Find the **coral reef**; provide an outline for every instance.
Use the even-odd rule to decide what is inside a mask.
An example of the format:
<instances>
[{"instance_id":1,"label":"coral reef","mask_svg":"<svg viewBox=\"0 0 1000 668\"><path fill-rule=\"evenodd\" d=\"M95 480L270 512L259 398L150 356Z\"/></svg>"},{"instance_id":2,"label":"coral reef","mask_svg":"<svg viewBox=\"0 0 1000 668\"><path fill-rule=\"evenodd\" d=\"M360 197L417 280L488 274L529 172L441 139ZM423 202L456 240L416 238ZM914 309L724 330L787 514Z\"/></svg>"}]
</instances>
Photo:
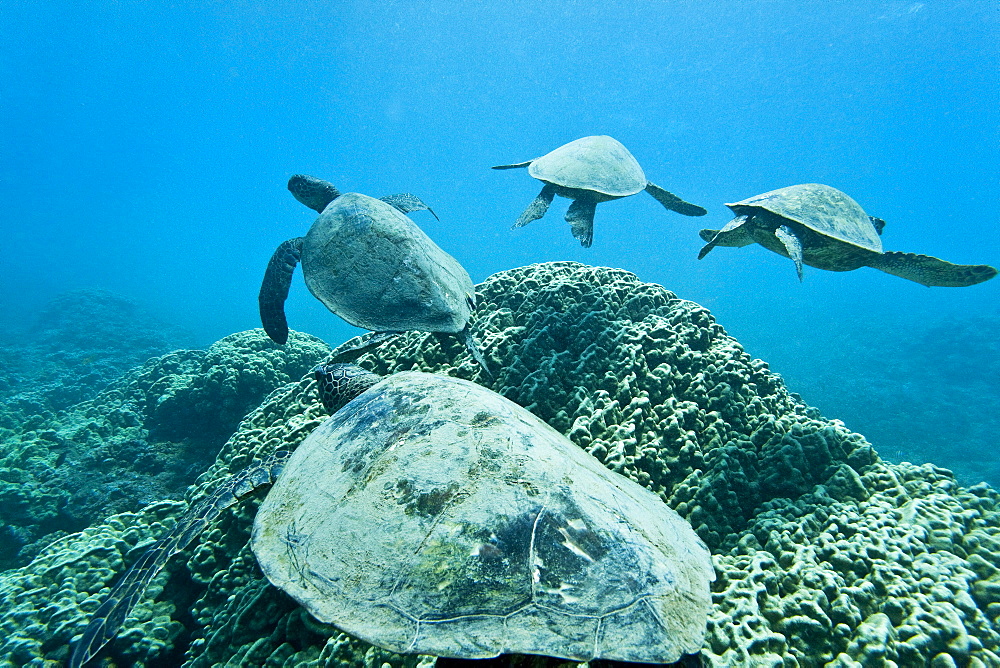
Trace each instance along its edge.
<instances>
[{"instance_id":1,"label":"coral reef","mask_svg":"<svg viewBox=\"0 0 1000 668\"><path fill-rule=\"evenodd\" d=\"M112 513L135 510L158 500L181 497L185 488L208 466L241 419L272 390L298 378L328 354L330 348L317 338L298 333L285 347L276 346L259 330L227 336L206 350L179 350L151 360L116 380L93 398L62 410L49 410L24 398L0 406L0 536L0 568L23 564L42 545L67 532L79 530ZM38 411L28 417L23 414L32 408Z\"/></svg>"},{"instance_id":2,"label":"coral reef","mask_svg":"<svg viewBox=\"0 0 1000 668\"><path fill-rule=\"evenodd\" d=\"M656 491L690 521L712 550L718 574L703 656L711 665L797 666L1000 665L1000 496L985 485L963 489L946 470L884 463L864 438L802 403L763 362L751 359L703 308L621 270L553 262L499 273L478 287L479 308L474 325L496 378L488 382L455 337L410 332L359 357L359 364L381 373L414 368L478 380L536 413L615 470ZM256 503L251 501L228 510L162 572L107 652L119 664L274 666L416 666L420 658L395 656L351 639L308 618L289 598L265 582L247 545ZM66 659L68 642L81 631L120 571L174 521L186 504L170 502L123 514L45 547L31 564L0 576L0 658L16 665ZM280 447L293 447L324 419L310 377L278 388L244 419L211 466L187 493L187 503L202 497L221 479Z\"/></svg>"},{"instance_id":3,"label":"coral reef","mask_svg":"<svg viewBox=\"0 0 1000 668\"><path fill-rule=\"evenodd\" d=\"M31 327L13 336L17 342L0 346L0 405L26 407L25 415L32 415L31 410L59 410L92 397L110 382L146 360L180 348L192 347L192 336L183 329L161 321L138 305L113 293L98 289L79 289L60 294L48 302Z\"/></svg>"},{"instance_id":4,"label":"coral reef","mask_svg":"<svg viewBox=\"0 0 1000 668\"><path fill-rule=\"evenodd\" d=\"M823 351L828 363L801 368L796 360L812 359L814 342L795 345L781 367L789 385L824 412L845 416L849 427L860 432L878 446L880 455L890 461L929 462L952 469L959 481L970 486L983 481L1000 488L1000 457L996 456L996 435L1000 430L1000 340L1000 315L980 315L929 322L917 321L906 328L906 336L899 337L898 325L860 331L850 328L833 336ZM886 354L884 345L872 345L872 341L891 341L892 354Z\"/></svg>"}]
</instances>

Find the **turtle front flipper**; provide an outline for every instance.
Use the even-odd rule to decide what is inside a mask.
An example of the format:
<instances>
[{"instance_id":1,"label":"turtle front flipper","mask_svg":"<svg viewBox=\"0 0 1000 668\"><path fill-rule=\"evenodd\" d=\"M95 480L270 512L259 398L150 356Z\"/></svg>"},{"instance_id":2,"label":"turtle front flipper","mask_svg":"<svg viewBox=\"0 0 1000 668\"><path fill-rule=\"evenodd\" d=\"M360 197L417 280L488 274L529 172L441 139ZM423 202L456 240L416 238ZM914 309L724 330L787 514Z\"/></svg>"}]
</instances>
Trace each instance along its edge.
<instances>
[{"instance_id":1,"label":"turtle front flipper","mask_svg":"<svg viewBox=\"0 0 1000 668\"><path fill-rule=\"evenodd\" d=\"M276 249L267 266L258 297L260 317L262 325L268 335L275 343L282 344L286 343L288 336L288 328L284 310L284 304L287 298L293 274L300 259L305 237L298 237L284 242Z\"/></svg>"},{"instance_id":2,"label":"turtle front flipper","mask_svg":"<svg viewBox=\"0 0 1000 668\"><path fill-rule=\"evenodd\" d=\"M280 449L264 461L229 478L208 497L189 509L172 528L141 556L118 582L98 609L76 644L67 664L68 668L81 668L118 634L127 617L150 583L173 555L183 550L203 529L226 509L234 505L260 487L272 484L280 473L291 452Z\"/></svg>"},{"instance_id":3,"label":"turtle front flipper","mask_svg":"<svg viewBox=\"0 0 1000 668\"><path fill-rule=\"evenodd\" d=\"M780 225L774 232L775 237L782 243L790 259L792 259L796 267L797 275L800 282L803 280L803 252L801 242L789 226L785 225Z\"/></svg>"},{"instance_id":4,"label":"turtle front flipper","mask_svg":"<svg viewBox=\"0 0 1000 668\"><path fill-rule=\"evenodd\" d=\"M750 216L742 215L736 217L720 230L703 229L699 233L700 237L708 242L700 251L698 257L699 261L716 246L727 246L740 247L752 244L754 240L750 234L749 227L746 223L750 220Z\"/></svg>"},{"instance_id":5,"label":"turtle front flipper","mask_svg":"<svg viewBox=\"0 0 1000 668\"><path fill-rule=\"evenodd\" d=\"M500 170L504 170L518 168L525 168L529 166L533 160L523 162L505 165L493 166L492 169Z\"/></svg>"},{"instance_id":6,"label":"turtle front flipper","mask_svg":"<svg viewBox=\"0 0 1000 668\"><path fill-rule=\"evenodd\" d=\"M555 195L555 187L550 184L546 184L537 196L521 214L511 229L522 227L533 221L538 219L544 216Z\"/></svg>"},{"instance_id":7,"label":"turtle front flipper","mask_svg":"<svg viewBox=\"0 0 1000 668\"><path fill-rule=\"evenodd\" d=\"M683 215L692 216L702 216L707 214L707 210L700 206L685 201L651 182L647 181L645 189L648 193L663 205L666 209L674 211Z\"/></svg>"},{"instance_id":8,"label":"turtle front flipper","mask_svg":"<svg viewBox=\"0 0 1000 668\"><path fill-rule=\"evenodd\" d=\"M289 178L287 188L299 202L320 213L325 209L328 204L341 194L330 182L307 175L297 174Z\"/></svg>"},{"instance_id":9,"label":"turtle front flipper","mask_svg":"<svg viewBox=\"0 0 1000 668\"><path fill-rule=\"evenodd\" d=\"M398 210L405 214L413 211L424 210L428 211L438 220L440 220L430 207L423 202L419 197L410 193L397 193L399 194L387 195L378 199L389 204Z\"/></svg>"},{"instance_id":10,"label":"turtle front flipper","mask_svg":"<svg viewBox=\"0 0 1000 668\"><path fill-rule=\"evenodd\" d=\"M591 247L593 238L593 222L597 201L590 197L578 197L571 202L564 219L570 224L572 235L579 240L583 247Z\"/></svg>"},{"instance_id":11,"label":"turtle front flipper","mask_svg":"<svg viewBox=\"0 0 1000 668\"><path fill-rule=\"evenodd\" d=\"M993 278L999 271L990 265L962 265L950 263L935 257L918 254L899 252L887 252L880 254L874 254L866 265L897 276L928 286L951 287L962 287L974 285Z\"/></svg>"}]
</instances>

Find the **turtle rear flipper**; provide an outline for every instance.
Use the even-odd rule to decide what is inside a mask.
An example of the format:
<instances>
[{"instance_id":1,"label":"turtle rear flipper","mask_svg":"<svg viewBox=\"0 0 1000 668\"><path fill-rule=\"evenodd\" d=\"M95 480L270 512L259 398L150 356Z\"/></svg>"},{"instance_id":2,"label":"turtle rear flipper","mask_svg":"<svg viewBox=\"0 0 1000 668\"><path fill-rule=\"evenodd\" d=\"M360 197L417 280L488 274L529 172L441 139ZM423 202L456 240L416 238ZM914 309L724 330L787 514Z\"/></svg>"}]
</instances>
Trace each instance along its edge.
<instances>
[{"instance_id":1,"label":"turtle rear flipper","mask_svg":"<svg viewBox=\"0 0 1000 668\"><path fill-rule=\"evenodd\" d=\"M440 220L436 213L418 197L410 193L397 193L399 194L387 195L378 199L389 204L398 210L405 214L414 211L427 210L434 216L436 220Z\"/></svg>"},{"instance_id":2,"label":"turtle rear flipper","mask_svg":"<svg viewBox=\"0 0 1000 668\"><path fill-rule=\"evenodd\" d=\"M573 236L578 239L583 247L591 247L593 239L593 229L594 215L597 201L591 197L578 197L571 202L564 219L571 225L571 231Z\"/></svg>"},{"instance_id":3,"label":"turtle rear flipper","mask_svg":"<svg viewBox=\"0 0 1000 668\"><path fill-rule=\"evenodd\" d=\"M275 343L282 344L286 343L288 336L288 328L284 310L284 304L287 298L294 270L300 259L305 237L298 237L284 242L277 248L267 266L258 297L260 317L262 325L268 335Z\"/></svg>"},{"instance_id":4,"label":"turtle rear flipper","mask_svg":"<svg viewBox=\"0 0 1000 668\"><path fill-rule=\"evenodd\" d=\"M803 251L801 242L790 227L786 225L780 225L774 232L775 237L782 243L790 259L792 259L795 265L799 281L802 282L803 278L803 272L802 268L803 260Z\"/></svg>"},{"instance_id":5,"label":"turtle rear flipper","mask_svg":"<svg viewBox=\"0 0 1000 668\"><path fill-rule=\"evenodd\" d=\"M700 206L685 201L675 195L652 183L647 181L646 191L667 209L688 216L702 216L707 214L707 210Z\"/></svg>"},{"instance_id":6,"label":"turtle rear flipper","mask_svg":"<svg viewBox=\"0 0 1000 668\"><path fill-rule=\"evenodd\" d=\"M873 256L866 264L887 273L929 286L952 287L962 287L974 285L993 278L999 271L990 265L962 265L950 263L935 257L918 254L899 252L886 252Z\"/></svg>"},{"instance_id":7,"label":"turtle rear flipper","mask_svg":"<svg viewBox=\"0 0 1000 668\"><path fill-rule=\"evenodd\" d=\"M79 668L89 661L111 640L115 637L138 600L142 597L149 584L173 555L183 550L203 529L226 509L234 505L260 487L274 483L291 451L278 450L263 462L244 470L228 479L208 497L189 509L177 522L172 529L155 543L139 558L116 584L97 611L79 639L67 664L68 668Z\"/></svg>"}]
</instances>

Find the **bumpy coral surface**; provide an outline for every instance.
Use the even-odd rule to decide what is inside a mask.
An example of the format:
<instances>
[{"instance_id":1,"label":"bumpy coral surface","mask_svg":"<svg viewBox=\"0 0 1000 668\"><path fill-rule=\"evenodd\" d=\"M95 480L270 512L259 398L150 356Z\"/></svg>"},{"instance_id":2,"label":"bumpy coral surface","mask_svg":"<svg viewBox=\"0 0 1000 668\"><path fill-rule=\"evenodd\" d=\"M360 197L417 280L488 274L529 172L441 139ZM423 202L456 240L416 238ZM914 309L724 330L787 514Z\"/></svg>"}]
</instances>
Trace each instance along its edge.
<instances>
[{"instance_id":1,"label":"bumpy coral surface","mask_svg":"<svg viewBox=\"0 0 1000 668\"><path fill-rule=\"evenodd\" d=\"M944 469L885 464L863 438L801 403L761 361L751 359L705 309L621 270L552 262L500 273L480 285L476 327L496 380L486 379L454 336L409 333L360 357L360 364L381 373L411 368L475 379L532 410L613 469L654 490L687 518L712 549L718 574L702 657L713 665L793 666L1000 665L1000 497L986 486L962 489ZM314 621L263 578L247 545L256 503L251 501L226 512L161 573L107 653L119 663L253 666L416 665L419 658L395 656L353 640ZM152 504L137 514L123 514L45 548L29 566L7 572L0 581L0 658L16 664L66 659L68 642L80 632L118 574L179 516L184 503ZM219 480L280 447L295 447L324 417L310 377L274 392L241 423L216 460L188 494L188 503L205 495Z\"/></svg>"},{"instance_id":2,"label":"bumpy coral surface","mask_svg":"<svg viewBox=\"0 0 1000 668\"><path fill-rule=\"evenodd\" d=\"M2 336L10 341L0 345L0 414L9 419L9 409L27 403L30 409L58 410L93 397L110 382L150 358L181 348L191 347L192 336L180 328L161 321L137 304L104 289L81 289L59 294L47 304L31 327L22 332L4 331Z\"/></svg>"},{"instance_id":3,"label":"bumpy coral surface","mask_svg":"<svg viewBox=\"0 0 1000 668\"><path fill-rule=\"evenodd\" d=\"M241 419L272 390L300 377L328 354L329 347L317 338L298 333L283 347L273 344L260 329L228 336L205 350L180 350L151 360L113 382L92 399L58 411L44 411L3 422L0 428L0 557L0 568L23 564L42 545L67 532L79 530L111 514L136 509L161 499L182 497L186 487L212 462Z\"/></svg>"}]
</instances>

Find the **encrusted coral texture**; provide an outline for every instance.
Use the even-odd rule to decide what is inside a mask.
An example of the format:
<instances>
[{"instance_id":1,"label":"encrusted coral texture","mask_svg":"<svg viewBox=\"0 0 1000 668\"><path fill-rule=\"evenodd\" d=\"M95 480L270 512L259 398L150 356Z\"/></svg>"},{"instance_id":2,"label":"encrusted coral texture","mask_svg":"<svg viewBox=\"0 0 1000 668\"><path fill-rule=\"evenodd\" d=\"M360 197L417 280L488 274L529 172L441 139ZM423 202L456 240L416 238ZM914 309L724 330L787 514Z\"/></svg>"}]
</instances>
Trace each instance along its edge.
<instances>
[{"instance_id":1,"label":"encrusted coral texture","mask_svg":"<svg viewBox=\"0 0 1000 668\"><path fill-rule=\"evenodd\" d=\"M158 500L181 497L186 487L210 464L242 418L276 388L295 381L326 356L330 347L315 337L296 333L285 347L275 345L259 330L228 335L205 350L180 350L152 359L117 379L91 399L60 410L44 410L24 418L21 403L3 402L0 410L0 569L23 564L43 545L68 532L77 531L113 513L136 509Z\"/></svg>"},{"instance_id":2,"label":"encrusted coral texture","mask_svg":"<svg viewBox=\"0 0 1000 668\"><path fill-rule=\"evenodd\" d=\"M497 274L478 287L479 305L474 325L494 375L492 382L479 370L455 336L411 332L368 351L357 361L377 373L417 369L475 379L535 412L611 468L654 490L691 522L713 552L718 574L702 657L718 666L830 666L999 665L1000 565L1000 497L987 485L962 489L945 469L885 464L865 439L803 404L762 361L751 359L705 309L623 271L563 262L529 266ZM247 545L256 503L250 501L223 514L192 547L170 564L108 652L120 662L142 665L153 659L192 666L412 666L430 660L393 655L351 639L310 619L294 602L265 582ZM165 504L117 517L48 547L28 566L7 572L0 583L0 609L12 611L0 620L0 657L16 663L66 658L66 643L81 630L119 572L180 513L181 504ZM280 447L295 447L324 417L308 376L269 395L244 421L188 495L188 502L202 496L224 477Z\"/></svg>"}]
</instances>

